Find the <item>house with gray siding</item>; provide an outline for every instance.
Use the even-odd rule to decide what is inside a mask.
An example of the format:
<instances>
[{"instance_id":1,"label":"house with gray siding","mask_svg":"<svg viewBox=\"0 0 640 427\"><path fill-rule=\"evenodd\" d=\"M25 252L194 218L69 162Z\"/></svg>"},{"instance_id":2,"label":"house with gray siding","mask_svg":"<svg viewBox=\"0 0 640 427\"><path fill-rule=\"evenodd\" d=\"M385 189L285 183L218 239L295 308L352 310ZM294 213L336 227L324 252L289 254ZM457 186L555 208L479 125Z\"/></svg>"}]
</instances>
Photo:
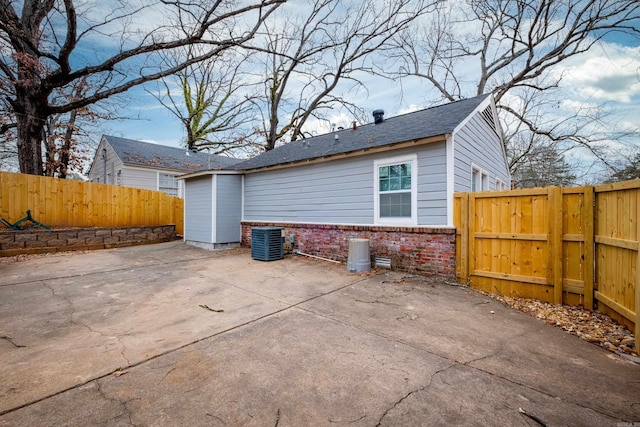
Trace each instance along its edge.
<instances>
[{"instance_id":1,"label":"house with gray siding","mask_svg":"<svg viewBox=\"0 0 640 427\"><path fill-rule=\"evenodd\" d=\"M160 191L164 192L172 196L183 197L182 182L176 178L183 174L199 170L227 166L231 166L240 161L226 156L212 155L202 152L188 151L184 149L106 135L103 135L96 151L88 173L89 181L94 182Z\"/></svg>"},{"instance_id":2,"label":"house with gray siding","mask_svg":"<svg viewBox=\"0 0 640 427\"><path fill-rule=\"evenodd\" d=\"M395 267L454 276L455 272L455 230L453 226L453 196L456 191L500 190L510 188L510 176L495 104L492 95L484 95L389 118L380 110L375 111L372 123L292 142L228 167L211 168L181 176L185 183L185 242L212 249L233 244L250 245L252 227L280 226L288 242L301 252L341 260L347 258L349 238L366 238L370 240L372 256L383 259Z\"/></svg>"}]
</instances>

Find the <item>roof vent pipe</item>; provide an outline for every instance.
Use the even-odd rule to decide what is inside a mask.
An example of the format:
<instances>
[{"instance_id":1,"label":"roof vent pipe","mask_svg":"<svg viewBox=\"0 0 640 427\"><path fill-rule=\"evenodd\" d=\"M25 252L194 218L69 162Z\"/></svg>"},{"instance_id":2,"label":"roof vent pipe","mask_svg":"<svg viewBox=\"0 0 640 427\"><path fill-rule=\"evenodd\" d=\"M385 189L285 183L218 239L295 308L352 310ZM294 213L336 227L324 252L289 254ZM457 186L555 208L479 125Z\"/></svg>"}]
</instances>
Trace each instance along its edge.
<instances>
[{"instance_id":1,"label":"roof vent pipe","mask_svg":"<svg viewBox=\"0 0 640 427\"><path fill-rule=\"evenodd\" d=\"M380 109L378 109L373 111L374 123L377 124L382 123L384 119L384 110Z\"/></svg>"}]
</instances>

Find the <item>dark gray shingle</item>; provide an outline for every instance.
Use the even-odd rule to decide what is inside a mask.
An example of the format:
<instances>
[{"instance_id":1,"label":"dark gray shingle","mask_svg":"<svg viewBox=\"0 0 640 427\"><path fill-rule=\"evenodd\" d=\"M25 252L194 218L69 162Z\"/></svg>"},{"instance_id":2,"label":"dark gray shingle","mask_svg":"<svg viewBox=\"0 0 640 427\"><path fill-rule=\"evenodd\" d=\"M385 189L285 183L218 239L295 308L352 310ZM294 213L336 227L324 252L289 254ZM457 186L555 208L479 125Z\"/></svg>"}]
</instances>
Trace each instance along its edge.
<instances>
[{"instance_id":1,"label":"dark gray shingle","mask_svg":"<svg viewBox=\"0 0 640 427\"><path fill-rule=\"evenodd\" d=\"M441 135L449 134L480 104L490 95L482 95L476 97L458 101L406 114L385 119L382 123L361 125L355 131L351 128L292 142L281 146L255 157L236 164L229 169L242 170L248 170L272 166L350 152Z\"/></svg>"},{"instance_id":2,"label":"dark gray shingle","mask_svg":"<svg viewBox=\"0 0 640 427\"><path fill-rule=\"evenodd\" d=\"M190 172L208 169L220 169L229 168L240 161L238 159L217 155L210 155L205 152L188 152L183 148L172 147L112 136L103 135L107 142L111 145L125 165L140 166L179 171Z\"/></svg>"}]
</instances>

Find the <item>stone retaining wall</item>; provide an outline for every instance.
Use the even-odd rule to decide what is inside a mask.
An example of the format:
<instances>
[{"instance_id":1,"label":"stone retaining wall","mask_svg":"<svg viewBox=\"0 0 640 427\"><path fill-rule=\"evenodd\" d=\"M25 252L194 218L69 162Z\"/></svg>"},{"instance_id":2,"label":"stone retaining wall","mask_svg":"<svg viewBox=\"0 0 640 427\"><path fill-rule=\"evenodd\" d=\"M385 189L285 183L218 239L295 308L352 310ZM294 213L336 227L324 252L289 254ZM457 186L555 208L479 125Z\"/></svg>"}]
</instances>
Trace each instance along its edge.
<instances>
[{"instance_id":1,"label":"stone retaining wall","mask_svg":"<svg viewBox=\"0 0 640 427\"><path fill-rule=\"evenodd\" d=\"M372 261L376 257L390 258L391 268L426 274L435 274L455 278L456 249L455 244L455 228L415 227L359 226L316 224L307 224L252 222L242 222L242 246L251 246L251 228L269 226L283 227L285 232L285 243L289 242L290 236L294 235L295 242L294 248L309 254L346 262L348 257L349 238L364 238L370 240L370 250Z\"/></svg>"},{"instance_id":2,"label":"stone retaining wall","mask_svg":"<svg viewBox=\"0 0 640 427\"><path fill-rule=\"evenodd\" d=\"M33 229L14 231L0 231L0 256L10 256L22 254L31 254L80 250L91 250L165 242L177 239L175 225L165 225L163 226L149 226L110 228L57 229L53 230Z\"/></svg>"}]
</instances>

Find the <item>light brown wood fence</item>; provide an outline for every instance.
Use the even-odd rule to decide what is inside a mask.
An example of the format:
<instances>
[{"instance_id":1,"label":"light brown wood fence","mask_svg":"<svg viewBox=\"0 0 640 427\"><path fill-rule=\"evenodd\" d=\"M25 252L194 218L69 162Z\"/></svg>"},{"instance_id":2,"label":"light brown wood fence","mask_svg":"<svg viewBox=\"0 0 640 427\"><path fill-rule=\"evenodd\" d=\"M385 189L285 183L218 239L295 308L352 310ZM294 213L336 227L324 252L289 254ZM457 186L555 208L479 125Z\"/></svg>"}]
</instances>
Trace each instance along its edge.
<instances>
[{"instance_id":1,"label":"light brown wood fence","mask_svg":"<svg viewBox=\"0 0 640 427\"><path fill-rule=\"evenodd\" d=\"M13 223L25 216L26 210L31 210L32 217L43 224L56 228L71 227L116 227L176 224L176 234L183 234L183 199L169 196L162 192L133 188L4 172L0 172L0 216Z\"/></svg>"},{"instance_id":2,"label":"light brown wood fence","mask_svg":"<svg viewBox=\"0 0 640 427\"><path fill-rule=\"evenodd\" d=\"M640 179L621 183L592 187L535 189L476 193L455 193L454 222L457 228L457 277L460 282L488 292L572 305L583 305L589 309L597 308L625 324L640 337L640 220Z\"/></svg>"}]
</instances>

